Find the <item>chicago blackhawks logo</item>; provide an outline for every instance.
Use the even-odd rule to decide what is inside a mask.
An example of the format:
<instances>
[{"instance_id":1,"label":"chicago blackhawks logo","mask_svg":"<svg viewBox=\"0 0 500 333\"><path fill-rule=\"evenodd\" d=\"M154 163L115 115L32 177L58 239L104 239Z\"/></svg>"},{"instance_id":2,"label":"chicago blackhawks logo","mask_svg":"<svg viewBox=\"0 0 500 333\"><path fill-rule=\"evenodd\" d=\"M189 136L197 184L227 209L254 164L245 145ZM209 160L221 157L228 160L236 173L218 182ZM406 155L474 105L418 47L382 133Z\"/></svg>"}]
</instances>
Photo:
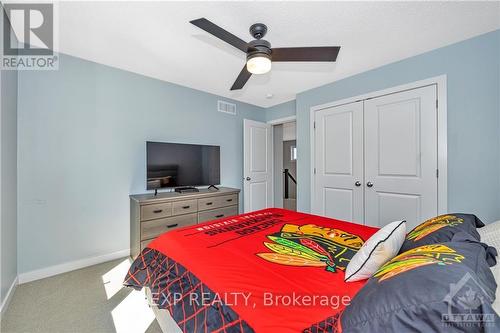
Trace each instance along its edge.
<instances>
[{"instance_id":1,"label":"chicago blackhawks logo","mask_svg":"<svg viewBox=\"0 0 500 333\"><path fill-rule=\"evenodd\" d=\"M283 265L294 266L317 267L325 267L326 271L336 272L336 269L344 270L352 257L360 249L364 242L359 236L344 231L339 229L326 228L311 224L301 226L290 224L285 224L282 228L280 232L266 237L272 242L264 242L264 245L272 251L271 253L258 253L257 255L267 261Z\"/></svg>"},{"instance_id":2,"label":"chicago blackhawks logo","mask_svg":"<svg viewBox=\"0 0 500 333\"><path fill-rule=\"evenodd\" d=\"M379 269L374 275L374 277L378 277L380 282L410 270L427 265L435 264L443 266L461 262L465 258L454 250L444 245L438 244L433 244L419 247L405 252L395 257Z\"/></svg>"},{"instance_id":3,"label":"chicago blackhawks logo","mask_svg":"<svg viewBox=\"0 0 500 333\"><path fill-rule=\"evenodd\" d=\"M407 237L407 240L417 241L438 230L444 227L449 226L453 227L462 223L463 223L463 219L457 217L452 215L443 215L430 219L418 226L409 233Z\"/></svg>"}]
</instances>

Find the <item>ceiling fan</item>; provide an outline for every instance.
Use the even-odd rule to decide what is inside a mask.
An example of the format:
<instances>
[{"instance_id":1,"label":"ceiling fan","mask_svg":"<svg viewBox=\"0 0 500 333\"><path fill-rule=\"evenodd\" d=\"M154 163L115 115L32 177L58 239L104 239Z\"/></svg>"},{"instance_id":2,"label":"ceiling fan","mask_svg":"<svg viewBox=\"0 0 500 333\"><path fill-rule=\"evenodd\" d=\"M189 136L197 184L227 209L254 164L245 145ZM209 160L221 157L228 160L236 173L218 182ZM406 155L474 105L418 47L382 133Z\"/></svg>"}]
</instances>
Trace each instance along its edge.
<instances>
[{"instance_id":1,"label":"ceiling fan","mask_svg":"<svg viewBox=\"0 0 500 333\"><path fill-rule=\"evenodd\" d=\"M260 23L253 24L249 29L250 33L255 39L248 43L213 23L205 18L200 18L189 22L202 29L246 53L247 55L247 61L230 90L235 90L242 89L252 74L263 74L271 71L271 61L280 62L301 62L305 61L312 62L335 62L340 49L340 46L326 47L303 47L281 48L271 48L271 44L267 41L263 39L267 31L267 25Z\"/></svg>"}]
</instances>

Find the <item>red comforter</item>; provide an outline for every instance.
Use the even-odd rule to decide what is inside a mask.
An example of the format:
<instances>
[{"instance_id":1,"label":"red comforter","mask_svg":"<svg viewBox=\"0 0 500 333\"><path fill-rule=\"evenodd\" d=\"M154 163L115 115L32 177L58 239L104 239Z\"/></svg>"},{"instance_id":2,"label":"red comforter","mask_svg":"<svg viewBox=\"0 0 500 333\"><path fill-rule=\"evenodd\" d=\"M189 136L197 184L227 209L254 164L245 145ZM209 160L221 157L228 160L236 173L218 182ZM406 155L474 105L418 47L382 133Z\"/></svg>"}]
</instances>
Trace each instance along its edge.
<instances>
[{"instance_id":1,"label":"red comforter","mask_svg":"<svg viewBox=\"0 0 500 333\"><path fill-rule=\"evenodd\" d=\"M144 251L155 250L173 262L179 264L218 296L222 302L237 314L238 318L256 332L295 333L310 329L339 313L362 286L364 282L344 283L344 271L349 261L361 246L378 229L370 227L307 214L278 209L268 209L171 231L157 238ZM159 259L151 259L155 263L148 263L140 256L126 278L126 284L139 287L153 283L153 270L148 270L140 282L138 270L147 268L143 265L158 265ZM175 267L174 271L180 275L179 268ZM170 268L170 278L175 281ZM199 331L212 331L207 329Z\"/></svg>"}]
</instances>

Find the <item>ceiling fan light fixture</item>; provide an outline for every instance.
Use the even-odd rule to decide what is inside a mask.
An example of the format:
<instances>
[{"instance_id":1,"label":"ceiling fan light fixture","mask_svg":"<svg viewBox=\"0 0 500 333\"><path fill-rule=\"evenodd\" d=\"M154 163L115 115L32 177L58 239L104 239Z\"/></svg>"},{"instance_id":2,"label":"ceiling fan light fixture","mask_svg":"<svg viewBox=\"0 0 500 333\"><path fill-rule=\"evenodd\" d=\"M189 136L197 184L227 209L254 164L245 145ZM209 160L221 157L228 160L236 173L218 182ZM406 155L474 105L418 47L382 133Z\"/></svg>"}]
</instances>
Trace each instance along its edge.
<instances>
[{"instance_id":1,"label":"ceiling fan light fixture","mask_svg":"<svg viewBox=\"0 0 500 333\"><path fill-rule=\"evenodd\" d=\"M253 74L264 74L270 71L272 66L271 61L271 59L269 55L265 53L258 53L248 57L246 66L248 71Z\"/></svg>"},{"instance_id":2,"label":"ceiling fan light fixture","mask_svg":"<svg viewBox=\"0 0 500 333\"><path fill-rule=\"evenodd\" d=\"M272 66L272 62L335 62L340 49L340 46L304 47L291 47L271 48L271 44L262 38L267 34L267 26L262 23L256 23L251 26L249 31L254 40L247 42L236 36L203 17L189 22L227 43L244 52L247 56L246 62L230 89L231 91L242 89L253 74L263 74L269 72Z\"/></svg>"}]
</instances>

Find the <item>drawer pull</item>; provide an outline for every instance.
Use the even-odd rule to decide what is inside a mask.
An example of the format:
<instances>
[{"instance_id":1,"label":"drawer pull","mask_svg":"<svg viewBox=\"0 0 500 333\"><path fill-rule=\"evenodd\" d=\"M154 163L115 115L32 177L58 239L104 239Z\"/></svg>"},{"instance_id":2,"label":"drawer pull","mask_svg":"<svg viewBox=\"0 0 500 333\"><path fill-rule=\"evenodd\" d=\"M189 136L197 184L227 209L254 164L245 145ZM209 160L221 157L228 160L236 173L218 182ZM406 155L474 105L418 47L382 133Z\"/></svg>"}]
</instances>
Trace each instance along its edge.
<instances>
[{"instance_id":1,"label":"drawer pull","mask_svg":"<svg viewBox=\"0 0 500 333\"><path fill-rule=\"evenodd\" d=\"M186 206L181 207L184 209L188 209L191 207L188 205Z\"/></svg>"},{"instance_id":2,"label":"drawer pull","mask_svg":"<svg viewBox=\"0 0 500 333\"><path fill-rule=\"evenodd\" d=\"M206 205L212 205L214 203L212 202L207 202Z\"/></svg>"},{"instance_id":3,"label":"drawer pull","mask_svg":"<svg viewBox=\"0 0 500 333\"><path fill-rule=\"evenodd\" d=\"M224 214L220 214L218 215L214 216L217 218L225 217L224 216Z\"/></svg>"},{"instance_id":4,"label":"drawer pull","mask_svg":"<svg viewBox=\"0 0 500 333\"><path fill-rule=\"evenodd\" d=\"M153 213L157 213L155 214L160 213L164 210L160 209L156 209L158 210L154 210Z\"/></svg>"},{"instance_id":5,"label":"drawer pull","mask_svg":"<svg viewBox=\"0 0 500 333\"><path fill-rule=\"evenodd\" d=\"M230 202L234 199L228 199L225 201Z\"/></svg>"},{"instance_id":6,"label":"drawer pull","mask_svg":"<svg viewBox=\"0 0 500 333\"><path fill-rule=\"evenodd\" d=\"M177 222L176 224L167 225L167 228L171 228L176 227L178 226Z\"/></svg>"}]
</instances>

